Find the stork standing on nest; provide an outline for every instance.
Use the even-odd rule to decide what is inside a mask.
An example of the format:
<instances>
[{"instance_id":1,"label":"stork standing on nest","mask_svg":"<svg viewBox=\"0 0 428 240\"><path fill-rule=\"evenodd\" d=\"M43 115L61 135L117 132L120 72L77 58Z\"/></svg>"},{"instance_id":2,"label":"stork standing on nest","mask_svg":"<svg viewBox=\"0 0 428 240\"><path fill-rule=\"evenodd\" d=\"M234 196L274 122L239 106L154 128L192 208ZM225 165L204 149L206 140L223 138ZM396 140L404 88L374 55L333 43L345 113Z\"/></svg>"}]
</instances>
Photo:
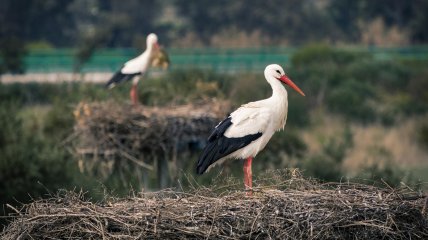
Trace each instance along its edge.
<instances>
[{"instance_id":1,"label":"stork standing on nest","mask_svg":"<svg viewBox=\"0 0 428 240\"><path fill-rule=\"evenodd\" d=\"M137 86L139 81L139 75L143 75L147 70L151 62L151 58L153 54L154 50L159 49L157 34L151 33L147 36L146 43L146 50L142 54L137 57L126 62L120 70L115 73L111 79L107 82L106 87L113 88L117 84L129 80L133 80L131 89L130 93L130 97L133 104L134 105L138 104Z\"/></svg>"},{"instance_id":2,"label":"stork standing on nest","mask_svg":"<svg viewBox=\"0 0 428 240\"><path fill-rule=\"evenodd\" d=\"M243 168L244 172L244 184L248 195L251 195L252 181L252 160L266 145L276 131L283 129L286 123L288 107L287 92L282 83L288 85L302 95L305 96L301 89L294 84L286 75L282 67L276 64L271 64L266 67L264 71L264 75L267 81L272 86L272 96L266 99L245 104L233 112L216 126L208 138L207 143L202 153L199 157L196 170L197 174L202 174L214 166L223 162L227 159L245 159Z\"/></svg>"}]
</instances>

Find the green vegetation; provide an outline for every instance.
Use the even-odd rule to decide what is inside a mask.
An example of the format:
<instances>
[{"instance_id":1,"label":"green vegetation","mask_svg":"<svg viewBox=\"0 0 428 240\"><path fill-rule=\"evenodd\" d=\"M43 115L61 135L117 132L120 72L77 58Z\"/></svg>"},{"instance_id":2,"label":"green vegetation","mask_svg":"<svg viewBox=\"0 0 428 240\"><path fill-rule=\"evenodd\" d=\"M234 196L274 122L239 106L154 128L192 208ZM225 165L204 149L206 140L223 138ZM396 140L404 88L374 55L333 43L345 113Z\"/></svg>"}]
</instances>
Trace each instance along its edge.
<instances>
[{"instance_id":1,"label":"green vegetation","mask_svg":"<svg viewBox=\"0 0 428 240\"><path fill-rule=\"evenodd\" d=\"M421 87L427 85L428 81L426 73L421 72L423 67L413 70L405 62L376 60L369 55L350 52L332 48L322 45L312 45L296 53L292 59L293 68L290 73L295 79L304 79L303 87L308 93L308 97L311 103L316 106L327 106L329 111L341 115L351 121L358 121L364 123L376 121L388 123L390 115L415 113L420 114L427 112L426 97L427 91Z\"/></svg>"},{"instance_id":2,"label":"green vegetation","mask_svg":"<svg viewBox=\"0 0 428 240\"><path fill-rule=\"evenodd\" d=\"M57 145L53 139L44 138L34 118L22 119L18 116L19 112L25 110L19 109L20 105L2 101L0 107L0 184L1 194L0 204L4 204L9 203L14 205L21 202L27 202L33 197L40 197L47 193L48 190L53 190L61 188L73 187L72 172L76 167L70 160L69 154Z\"/></svg>"}]
</instances>

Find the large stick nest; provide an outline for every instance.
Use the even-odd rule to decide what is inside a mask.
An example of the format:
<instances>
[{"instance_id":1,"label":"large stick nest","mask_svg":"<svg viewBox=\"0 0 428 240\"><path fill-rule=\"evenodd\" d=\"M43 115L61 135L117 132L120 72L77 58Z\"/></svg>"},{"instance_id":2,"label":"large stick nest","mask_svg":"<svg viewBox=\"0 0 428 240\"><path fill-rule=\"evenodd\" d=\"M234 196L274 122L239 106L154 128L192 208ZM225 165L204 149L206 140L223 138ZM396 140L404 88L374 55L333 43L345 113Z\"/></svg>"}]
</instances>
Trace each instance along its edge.
<instances>
[{"instance_id":1,"label":"large stick nest","mask_svg":"<svg viewBox=\"0 0 428 240\"><path fill-rule=\"evenodd\" d=\"M269 238L282 239L428 239L427 202L426 197L408 188L392 189L382 189L371 186L347 183L322 184L304 179L297 173L293 172L258 181L253 196L247 197L244 191L230 189L236 186L240 188L242 183L230 182L208 188L199 187L186 191L163 191L151 193L144 193L124 199L108 199L101 203L93 203L85 200L82 194L67 192L46 200L39 200L25 206L15 214L15 219L0 235L1 239L144 239L160 238L165 239L182 239L186 238L201 239L265 239Z\"/></svg>"},{"instance_id":2,"label":"large stick nest","mask_svg":"<svg viewBox=\"0 0 428 240\"><path fill-rule=\"evenodd\" d=\"M74 152L77 156L81 170L86 170L97 173L107 178L114 169L135 169L136 166L151 170L153 170L156 159L161 158L173 161L177 161L177 154L194 150L199 151L210 131L226 114L229 109L229 103L221 101L212 100L193 104L163 107L136 106L119 104L111 101L94 103L79 103L74 112L76 122L73 135L70 137Z\"/></svg>"}]
</instances>

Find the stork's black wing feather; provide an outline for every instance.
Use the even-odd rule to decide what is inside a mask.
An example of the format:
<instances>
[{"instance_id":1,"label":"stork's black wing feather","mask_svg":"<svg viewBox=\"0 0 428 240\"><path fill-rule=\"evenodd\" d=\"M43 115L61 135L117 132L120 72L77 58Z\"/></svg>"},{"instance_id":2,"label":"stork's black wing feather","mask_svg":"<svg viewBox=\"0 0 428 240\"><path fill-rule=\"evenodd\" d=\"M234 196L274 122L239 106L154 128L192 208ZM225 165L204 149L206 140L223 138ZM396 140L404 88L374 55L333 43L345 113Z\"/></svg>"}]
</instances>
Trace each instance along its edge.
<instances>
[{"instance_id":1,"label":"stork's black wing feather","mask_svg":"<svg viewBox=\"0 0 428 240\"><path fill-rule=\"evenodd\" d=\"M203 151L198 160L197 166L196 170L197 174L203 174L211 164L215 163L218 160L246 146L252 142L260 137L263 133L258 133L252 134L237 138L229 138L223 135L226 131L232 124L230 116L224 120L217 125L208 138L207 143Z\"/></svg>"},{"instance_id":2,"label":"stork's black wing feather","mask_svg":"<svg viewBox=\"0 0 428 240\"><path fill-rule=\"evenodd\" d=\"M134 73L130 74L126 74L122 73L119 69L119 71L115 73L111 79L106 83L105 87L109 88L113 87L117 84L122 82L130 80L134 77L141 74L141 72Z\"/></svg>"}]
</instances>

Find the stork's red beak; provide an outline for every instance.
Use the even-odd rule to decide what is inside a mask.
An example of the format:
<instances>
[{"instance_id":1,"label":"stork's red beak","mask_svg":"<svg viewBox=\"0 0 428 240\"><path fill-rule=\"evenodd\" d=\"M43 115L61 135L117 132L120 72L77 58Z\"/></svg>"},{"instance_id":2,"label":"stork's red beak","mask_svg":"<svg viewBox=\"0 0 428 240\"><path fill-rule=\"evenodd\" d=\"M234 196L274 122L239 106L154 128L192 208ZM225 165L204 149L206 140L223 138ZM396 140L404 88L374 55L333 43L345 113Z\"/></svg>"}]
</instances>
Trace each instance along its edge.
<instances>
[{"instance_id":1,"label":"stork's red beak","mask_svg":"<svg viewBox=\"0 0 428 240\"><path fill-rule=\"evenodd\" d=\"M278 79L291 87L303 96L305 96L305 95L301 89L296 85L285 75L282 76Z\"/></svg>"},{"instance_id":2,"label":"stork's red beak","mask_svg":"<svg viewBox=\"0 0 428 240\"><path fill-rule=\"evenodd\" d=\"M157 42L153 44L155 48L155 49L159 49L160 47L158 43Z\"/></svg>"}]
</instances>

